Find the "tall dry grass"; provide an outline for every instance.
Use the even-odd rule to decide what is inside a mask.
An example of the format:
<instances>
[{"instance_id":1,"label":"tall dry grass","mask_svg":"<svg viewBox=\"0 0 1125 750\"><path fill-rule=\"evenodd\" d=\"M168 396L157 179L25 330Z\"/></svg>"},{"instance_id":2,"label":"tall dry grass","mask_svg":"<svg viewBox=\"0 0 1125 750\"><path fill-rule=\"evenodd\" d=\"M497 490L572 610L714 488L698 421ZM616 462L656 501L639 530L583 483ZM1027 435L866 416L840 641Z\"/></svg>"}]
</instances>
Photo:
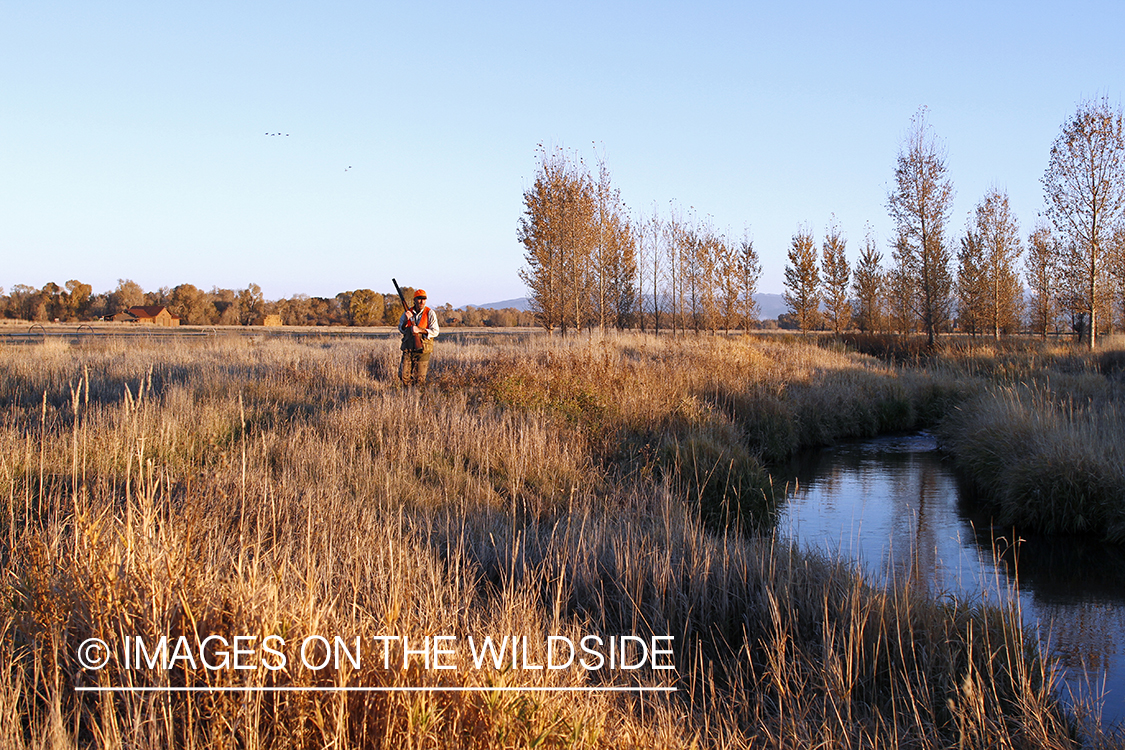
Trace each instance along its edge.
<instances>
[{"instance_id":1,"label":"tall dry grass","mask_svg":"<svg viewBox=\"0 0 1125 750\"><path fill-rule=\"evenodd\" d=\"M874 585L847 563L796 551L733 522L770 509L769 481L762 460L821 440L914 426L963 396L957 383L881 365L868 358L791 343L686 343L643 337L559 343L533 337L502 343L483 339L441 347L427 393L403 393L393 382L394 351L344 340L326 345L263 340L0 347L0 553L6 590L0 608L0 747L948 747L1071 747L1075 732L1052 691L1054 677L1011 611L975 602L935 599L906 585ZM535 645L556 634L675 635L677 670L606 674L565 671L383 669L373 661L327 674L303 670L82 670L75 650L87 637L239 635L306 635L525 636ZM79 693L81 686L270 687L301 686L637 686L677 686L676 693L442 692L335 692Z\"/></svg>"},{"instance_id":2,"label":"tall dry grass","mask_svg":"<svg viewBox=\"0 0 1125 750\"><path fill-rule=\"evenodd\" d=\"M983 347L949 356L942 365L947 371L958 370L958 377L972 377L981 381L974 395L952 409L942 423L941 437L956 463L979 491L982 499L994 509L997 523L1049 534L1092 534L1117 543L1125 541L1125 341L1110 338L1095 352L1062 346L1037 344Z\"/></svg>"}]
</instances>

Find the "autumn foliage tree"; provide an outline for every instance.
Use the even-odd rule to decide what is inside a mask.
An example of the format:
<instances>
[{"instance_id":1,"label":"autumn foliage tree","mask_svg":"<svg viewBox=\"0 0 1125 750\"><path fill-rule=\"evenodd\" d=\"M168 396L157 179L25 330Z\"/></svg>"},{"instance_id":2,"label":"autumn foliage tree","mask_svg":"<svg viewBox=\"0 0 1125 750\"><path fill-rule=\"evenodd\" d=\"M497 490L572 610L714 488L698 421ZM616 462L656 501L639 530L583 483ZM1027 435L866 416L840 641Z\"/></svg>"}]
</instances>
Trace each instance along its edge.
<instances>
[{"instance_id":1,"label":"autumn foliage tree","mask_svg":"<svg viewBox=\"0 0 1125 750\"><path fill-rule=\"evenodd\" d=\"M849 280L851 271L845 253L846 241L841 232L837 223L833 221L827 230L822 249L822 275L826 317L834 333L838 334L851 326L851 307L848 297Z\"/></svg>"},{"instance_id":2,"label":"autumn foliage tree","mask_svg":"<svg viewBox=\"0 0 1125 750\"><path fill-rule=\"evenodd\" d=\"M737 260L738 286L739 293L737 310L738 310L741 326L744 332L753 324L757 324L759 312L758 304L754 298L762 270L760 260L752 239L747 231L738 245Z\"/></svg>"},{"instance_id":3,"label":"autumn foliage tree","mask_svg":"<svg viewBox=\"0 0 1125 750\"><path fill-rule=\"evenodd\" d=\"M524 212L519 223L517 235L524 248L525 265L519 275L528 287L532 305L539 317L540 324L549 331L558 328L564 332L571 327L577 330L594 325L623 327L630 324L637 302L637 274L636 239L631 221L617 191L612 187L604 161L600 162L597 181L592 178L583 161L560 149L549 151L540 145L538 170L534 183L524 194Z\"/></svg>"},{"instance_id":4,"label":"autumn foliage tree","mask_svg":"<svg viewBox=\"0 0 1125 750\"><path fill-rule=\"evenodd\" d=\"M853 280L854 307L853 312L857 327L864 332L878 331L882 329L884 317L884 286L886 275L881 266L882 257L869 224L868 226L863 247L854 269Z\"/></svg>"},{"instance_id":5,"label":"autumn foliage tree","mask_svg":"<svg viewBox=\"0 0 1125 750\"><path fill-rule=\"evenodd\" d=\"M806 228L801 228L793 236L788 255L788 263L785 269L785 302L797 320L799 329L805 331L815 328L819 322L819 308L821 296L820 279L817 263L817 249L811 232Z\"/></svg>"}]
</instances>

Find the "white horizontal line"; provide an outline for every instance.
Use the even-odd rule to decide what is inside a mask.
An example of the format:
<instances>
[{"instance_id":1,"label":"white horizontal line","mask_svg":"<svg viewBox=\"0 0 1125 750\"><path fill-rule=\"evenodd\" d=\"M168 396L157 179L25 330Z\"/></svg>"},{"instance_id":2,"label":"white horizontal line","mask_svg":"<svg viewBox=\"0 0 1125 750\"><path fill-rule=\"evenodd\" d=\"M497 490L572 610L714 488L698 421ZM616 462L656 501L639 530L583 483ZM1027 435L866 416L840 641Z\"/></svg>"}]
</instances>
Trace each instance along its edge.
<instances>
[{"instance_id":1,"label":"white horizontal line","mask_svg":"<svg viewBox=\"0 0 1125 750\"><path fill-rule=\"evenodd\" d=\"M348 686L331 687L307 686L260 687L244 686L225 686L173 687L150 686L146 687L76 687L75 692L110 692L129 693L152 692L353 692L421 692L425 691L440 692L676 692L679 688L662 686L646 687L622 687L618 686L600 687L554 687L532 686L521 687L503 686L492 687L478 686L398 686L376 687Z\"/></svg>"}]
</instances>

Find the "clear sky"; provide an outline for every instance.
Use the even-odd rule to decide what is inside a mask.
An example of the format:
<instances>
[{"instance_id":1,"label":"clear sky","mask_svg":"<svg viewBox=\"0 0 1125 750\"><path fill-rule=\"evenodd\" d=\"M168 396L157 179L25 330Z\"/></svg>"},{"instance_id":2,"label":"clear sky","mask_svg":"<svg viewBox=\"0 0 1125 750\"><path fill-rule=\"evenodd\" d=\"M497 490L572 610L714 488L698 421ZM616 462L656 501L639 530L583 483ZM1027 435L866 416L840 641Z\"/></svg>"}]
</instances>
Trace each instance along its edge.
<instances>
[{"instance_id":1,"label":"clear sky","mask_svg":"<svg viewBox=\"0 0 1125 750\"><path fill-rule=\"evenodd\" d=\"M947 150L949 172L957 191L952 226L958 233L989 185L1006 188L1026 236L1042 207L1041 178L1052 141L1080 100L1103 95L1120 104L1125 90L1125 4L1119 0L1050 2L584 2L116 2L0 1L0 286L83 280L101 292L129 277L148 289L184 283L235 288L258 282L269 299L299 293L328 296L356 288L391 289L390 278L429 290L432 304L485 303L524 295L516 230L540 141L593 157L595 142L625 200L636 213L689 207L739 237L747 227L764 261L760 291L781 292L787 243L804 222L820 237L834 213L856 257L868 221L885 249L891 232L885 205L900 141L919 106Z\"/></svg>"}]
</instances>

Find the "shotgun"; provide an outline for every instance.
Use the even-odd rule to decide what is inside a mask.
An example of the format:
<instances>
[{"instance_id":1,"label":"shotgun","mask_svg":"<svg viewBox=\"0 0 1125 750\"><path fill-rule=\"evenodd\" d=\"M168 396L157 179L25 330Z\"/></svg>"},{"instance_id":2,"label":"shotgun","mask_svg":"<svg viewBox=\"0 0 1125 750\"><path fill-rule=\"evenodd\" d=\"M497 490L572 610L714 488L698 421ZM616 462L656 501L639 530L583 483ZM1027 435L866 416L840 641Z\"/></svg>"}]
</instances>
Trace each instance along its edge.
<instances>
[{"instance_id":1,"label":"shotgun","mask_svg":"<svg viewBox=\"0 0 1125 750\"><path fill-rule=\"evenodd\" d=\"M407 305L405 297L401 289L398 284L396 279L392 278L392 280L401 302L405 313L407 314L407 320L412 323L414 322L410 314L410 309ZM416 333L413 333L414 345L414 350L422 350L423 348L420 334ZM412 325L412 329L417 326Z\"/></svg>"}]
</instances>

